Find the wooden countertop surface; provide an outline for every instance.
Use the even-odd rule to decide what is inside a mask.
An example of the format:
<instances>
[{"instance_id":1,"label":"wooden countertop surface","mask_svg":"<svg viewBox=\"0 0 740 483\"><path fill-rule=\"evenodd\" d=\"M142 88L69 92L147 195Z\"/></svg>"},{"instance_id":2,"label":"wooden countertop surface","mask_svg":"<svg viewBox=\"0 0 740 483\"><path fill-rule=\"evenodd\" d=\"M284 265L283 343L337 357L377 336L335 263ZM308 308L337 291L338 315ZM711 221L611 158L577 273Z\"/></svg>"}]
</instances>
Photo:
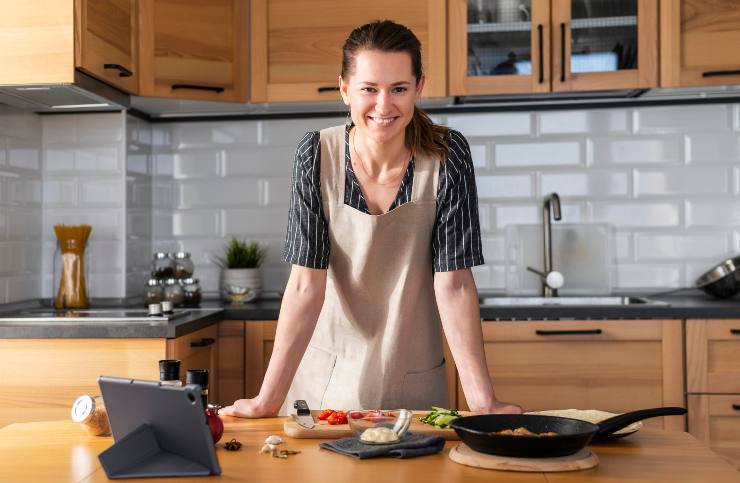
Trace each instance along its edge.
<instances>
[{"instance_id":1,"label":"wooden countertop surface","mask_svg":"<svg viewBox=\"0 0 740 483\"><path fill-rule=\"evenodd\" d=\"M392 481L417 482L556 482L561 483L585 481L606 482L719 482L740 481L740 472L701 444L688 433L672 432L646 428L629 437L610 444L590 446L600 459L600 463L595 469L565 473L515 473L478 469L457 464L448 459L448 451L460 442L448 441L444 451L440 454L405 460L385 458L360 461L318 448L318 440L302 440L287 438L282 448L296 449L303 452L284 461L258 452L268 434L282 434L283 419L244 420L225 417L225 432L217 451L222 470L221 477L165 479L193 483L200 481L257 481L265 483L348 481L354 483ZM97 482L108 481L98 462L97 455L112 444L112 438L88 436L77 424L69 420L12 424L0 430L0 481L46 481ZM232 452L224 451L222 443L235 437L244 444L240 451Z\"/></svg>"}]
</instances>

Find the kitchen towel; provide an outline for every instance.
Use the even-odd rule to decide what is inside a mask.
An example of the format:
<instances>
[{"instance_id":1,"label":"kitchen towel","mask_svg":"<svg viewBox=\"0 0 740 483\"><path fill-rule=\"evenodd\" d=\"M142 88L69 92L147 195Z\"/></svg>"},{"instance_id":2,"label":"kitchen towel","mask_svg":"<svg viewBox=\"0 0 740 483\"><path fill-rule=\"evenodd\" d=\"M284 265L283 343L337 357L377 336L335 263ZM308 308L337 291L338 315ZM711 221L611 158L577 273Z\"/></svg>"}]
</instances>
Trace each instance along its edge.
<instances>
[{"instance_id":1,"label":"kitchen towel","mask_svg":"<svg viewBox=\"0 0 740 483\"><path fill-rule=\"evenodd\" d=\"M359 459L365 459L385 456L404 459L433 454L439 452L443 449L445 443L445 439L439 436L418 434L409 433L403 440L398 443L385 445L371 445L362 443L356 438L345 438L327 442L320 443L320 447Z\"/></svg>"}]
</instances>

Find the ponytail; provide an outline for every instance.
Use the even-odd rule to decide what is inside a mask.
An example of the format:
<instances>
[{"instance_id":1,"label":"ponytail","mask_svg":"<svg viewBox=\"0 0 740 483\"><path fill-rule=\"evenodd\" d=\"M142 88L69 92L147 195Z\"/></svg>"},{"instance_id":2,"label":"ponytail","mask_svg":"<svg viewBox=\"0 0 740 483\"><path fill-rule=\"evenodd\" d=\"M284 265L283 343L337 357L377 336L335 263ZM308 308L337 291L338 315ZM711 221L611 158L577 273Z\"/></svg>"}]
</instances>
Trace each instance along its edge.
<instances>
[{"instance_id":1,"label":"ponytail","mask_svg":"<svg viewBox=\"0 0 740 483\"><path fill-rule=\"evenodd\" d=\"M443 126L434 124L428 115L422 110L416 106L414 106L413 118L406 128L405 137L407 146L411 151L413 156L419 154L440 160L441 164L445 162L449 156L449 129Z\"/></svg>"}]
</instances>

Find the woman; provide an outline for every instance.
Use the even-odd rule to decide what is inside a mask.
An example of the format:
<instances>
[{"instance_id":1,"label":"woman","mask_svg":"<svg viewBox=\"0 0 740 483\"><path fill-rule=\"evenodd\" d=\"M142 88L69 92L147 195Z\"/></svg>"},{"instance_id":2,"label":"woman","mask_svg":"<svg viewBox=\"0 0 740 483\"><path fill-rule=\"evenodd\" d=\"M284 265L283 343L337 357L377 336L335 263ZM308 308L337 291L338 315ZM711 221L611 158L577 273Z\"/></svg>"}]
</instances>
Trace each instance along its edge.
<instances>
[{"instance_id":1,"label":"woman","mask_svg":"<svg viewBox=\"0 0 740 483\"><path fill-rule=\"evenodd\" d=\"M286 413L294 399L306 399L310 408L405 408L418 409L449 405L441 330L442 326L457 366L468 405L474 412L522 412L518 406L500 402L494 396L485 361L477 293L470 267L483 264L473 170L468 142L458 133L436 125L415 105L424 87L419 40L409 29L389 21L366 24L354 30L344 44L340 91L353 122L306 135L297 149L290 217L284 259L293 264L283 299L272 356L258 397L240 400L221 410L221 414L245 417L264 417Z\"/></svg>"}]
</instances>

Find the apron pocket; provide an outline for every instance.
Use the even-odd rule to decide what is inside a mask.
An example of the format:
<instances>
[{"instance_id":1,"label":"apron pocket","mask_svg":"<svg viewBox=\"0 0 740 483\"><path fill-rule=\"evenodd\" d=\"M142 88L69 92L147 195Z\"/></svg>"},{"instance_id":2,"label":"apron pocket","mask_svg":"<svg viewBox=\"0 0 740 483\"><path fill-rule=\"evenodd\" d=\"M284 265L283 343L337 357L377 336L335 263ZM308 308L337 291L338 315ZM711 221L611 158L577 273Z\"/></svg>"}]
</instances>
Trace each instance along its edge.
<instances>
[{"instance_id":1,"label":"apron pocket","mask_svg":"<svg viewBox=\"0 0 740 483\"><path fill-rule=\"evenodd\" d=\"M294 399L304 399L312 410L322 408L321 404L336 363L337 356L330 352L312 345L308 346L293 380L289 394L292 399L286 401L286 405L291 409Z\"/></svg>"},{"instance_id":2,"label":"apron pocket","mask_svg":"<svg viewBox=\"0 0 740 483\"><path fill-rule=\"evenodd\" d=\"M428 410L433 406L448 408L449 402L449 398L446 369L446 361L443 359L441 364L429 370L418 372L414 372L406 373L403 380L399 407L414 410Z\"/></svg>"}]
</instances>

